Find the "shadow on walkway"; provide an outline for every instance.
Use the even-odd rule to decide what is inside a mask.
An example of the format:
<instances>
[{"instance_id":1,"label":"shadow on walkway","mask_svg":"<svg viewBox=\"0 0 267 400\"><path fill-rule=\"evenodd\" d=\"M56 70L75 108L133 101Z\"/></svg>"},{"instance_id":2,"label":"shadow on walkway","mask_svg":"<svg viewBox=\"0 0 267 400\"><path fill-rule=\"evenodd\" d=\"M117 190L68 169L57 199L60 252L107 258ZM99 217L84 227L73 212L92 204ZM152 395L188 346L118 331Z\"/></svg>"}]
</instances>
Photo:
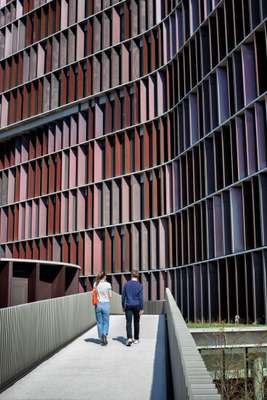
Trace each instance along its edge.
<instances>
[{"instance_id":1,"label":"shadow on walkway","mask_svg":"<svg viewBox=\"0 0 267 400\"><path fill-rule=\"evenodd\" d=\"M112 340L117 341L124 345L125 347L126 345L126 341L125 337L121 336L117 336L119 337L112 338Z\"/></svg>"},{"instance_id":2,"label":"shadow on walkway","mask_svg":"<svg viewBox=\"0 0 267 400\"><path fill-rule=\"evenodd\" d=\"M167 327L164 315L160 315L159 318L157 334L155 351L155 355L153 367L153 379L151 391L150 396L150 400L172 400L173 398L172 383L170 374L169 357L169 352L167 338Z\"/></svg>"},{"instance_id":3,"label":"shadow on walkway","mask_svg":"<svg viewBox=\"0 0 267 400\"><path fill-rule=\"evenodd\" d=\"M102 343L100 339L92 338L87 338L83 340L86 342L88 342L96 344L101 344Z\"/></svg>"}]
</instances>

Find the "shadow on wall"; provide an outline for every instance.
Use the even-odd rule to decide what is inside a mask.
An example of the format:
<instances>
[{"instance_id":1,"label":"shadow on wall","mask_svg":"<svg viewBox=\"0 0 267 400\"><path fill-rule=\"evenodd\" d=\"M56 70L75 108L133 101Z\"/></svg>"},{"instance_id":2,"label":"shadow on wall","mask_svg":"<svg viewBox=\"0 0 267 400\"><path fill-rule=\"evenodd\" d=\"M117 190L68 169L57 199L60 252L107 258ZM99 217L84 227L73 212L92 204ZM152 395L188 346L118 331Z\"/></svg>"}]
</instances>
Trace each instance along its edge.
<instances>
[{"instance_id":1,"label":"shadow on wall","mask_svg":"<svg viewBox=\"0 0 267 400\"><path fill-rule=\"evenodd\" d=\"M153 367L153 379L150 397L150 400L172 400L173 398L172 382L171 377L171 372L169 360L169 349L167 339L167 327L165 319L165 315L160 315L159 318L157 334L156 340L155 357Z\"/></svg>"}]
</instances>

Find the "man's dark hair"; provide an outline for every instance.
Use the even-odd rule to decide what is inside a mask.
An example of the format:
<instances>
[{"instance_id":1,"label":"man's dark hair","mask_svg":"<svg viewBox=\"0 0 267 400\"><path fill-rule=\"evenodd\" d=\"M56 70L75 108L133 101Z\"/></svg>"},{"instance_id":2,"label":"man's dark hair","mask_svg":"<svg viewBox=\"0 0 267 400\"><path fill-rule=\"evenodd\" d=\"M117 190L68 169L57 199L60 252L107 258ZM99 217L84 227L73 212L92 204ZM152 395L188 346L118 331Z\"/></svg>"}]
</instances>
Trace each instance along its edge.
<instances>
[{"instance_id":1,"label":"man's dark hair","mask_svg":"<svg viewBox=\"0 0 267 400\"><path fill-rule=\"evenodd\" d=\"M132 279L133 278L137 278L138 280L139 276L139 271L137 270L133 270L131 274Z\"/></svg>"}]
</instances>

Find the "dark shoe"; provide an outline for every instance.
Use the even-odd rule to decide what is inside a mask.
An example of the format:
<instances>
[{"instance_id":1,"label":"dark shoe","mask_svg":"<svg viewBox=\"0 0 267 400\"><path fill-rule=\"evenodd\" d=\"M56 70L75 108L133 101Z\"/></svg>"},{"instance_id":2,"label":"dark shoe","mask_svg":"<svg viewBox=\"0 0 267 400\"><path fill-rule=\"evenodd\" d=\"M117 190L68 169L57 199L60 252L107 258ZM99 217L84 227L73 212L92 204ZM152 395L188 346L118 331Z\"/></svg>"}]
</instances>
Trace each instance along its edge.
<instances>
[{"instance_id":1,"label":"dark shoe","mask_svg":"<svg viewBox=\"0 0 267 400\"><path fill-rule=\"evenodd\" d=\"M102 341L103 345L107 345L108 344L107 337L106 335L102 335Z\"/></svg>"}]
</instances>

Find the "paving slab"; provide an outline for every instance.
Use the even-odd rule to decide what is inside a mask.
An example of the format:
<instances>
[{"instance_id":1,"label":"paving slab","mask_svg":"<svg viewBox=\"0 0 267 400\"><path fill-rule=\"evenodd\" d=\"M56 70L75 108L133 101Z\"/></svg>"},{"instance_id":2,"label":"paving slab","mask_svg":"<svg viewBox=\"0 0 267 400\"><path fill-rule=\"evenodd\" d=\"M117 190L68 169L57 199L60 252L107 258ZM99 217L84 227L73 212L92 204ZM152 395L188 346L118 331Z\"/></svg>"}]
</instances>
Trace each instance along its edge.
<instances>
[{"instance_id":1,"label":"paving slab","mask_svg":"<svg viewBox=\"0 0 267 400\"><path fill-rule=\"evenodd\" d=\"M5 391L0 394L0 400L88 400L92 399L103 400L167 400L167 366L165 346L166 340L165 320L163 316L143 315L141 319L140 336L140 343L129 347L125 346L125 316L111 316L110 323L110 330L108 340L108 345L104 347L99 344L97 337L97 327L91 329L26 375Z\"/></svg>"}]
</instances>

